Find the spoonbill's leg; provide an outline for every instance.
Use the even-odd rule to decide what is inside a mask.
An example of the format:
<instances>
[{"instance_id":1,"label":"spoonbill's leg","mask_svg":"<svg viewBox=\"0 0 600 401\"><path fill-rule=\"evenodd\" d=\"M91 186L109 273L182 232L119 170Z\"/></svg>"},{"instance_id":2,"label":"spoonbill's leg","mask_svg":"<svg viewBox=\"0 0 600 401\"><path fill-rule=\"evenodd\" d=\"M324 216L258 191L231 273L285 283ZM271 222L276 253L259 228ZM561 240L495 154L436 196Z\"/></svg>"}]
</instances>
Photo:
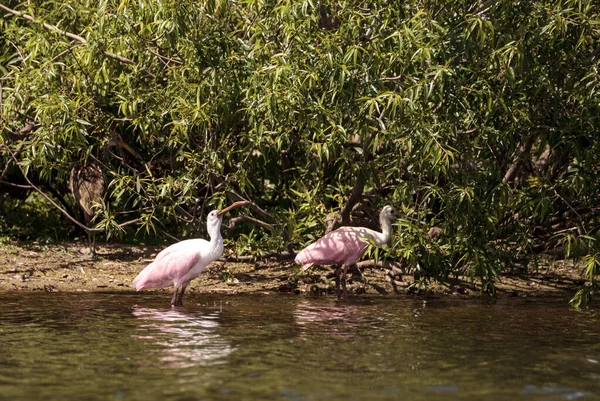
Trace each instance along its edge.
<instances>
[{"instance_id":1,"label":"spoonbill's leg","mask_svg":"<svg viewBox=\"0 0 600 401\"><path fill-rule=\"evenodd\" d=\"M175 307L176 306L183 306L183 302L182 301L185 290L187 286L187 284L184 284L181 289L179 293L179 295L176 301Z\"/></svg>"},{"instance_id":2,"label":"spoonbill's leg","mask_svg":"<svg viewBox=\"0 0 600 401\"><path fill-rule=\"evenodd\" d=\"M336 294L339 300L341 294L340 287L340 281L341 265L337 265L339 266L336 266L335 275L336 290Z\"/></svg>"},{"instance_id":3,"label":"spoonbill's leg","mask_svg":"<svg viewBox=\"0 0 600 401\"><path fill-rule=\"evenodd\" d=\"M177 306L178 294L178 288L176 285L173 292L173 296L171 301L171 305L172 307Z\"/></svg>"},{"instance_id":4,"label":"spoonbill's leg","mask_svg":"<svg viewBox=\"0 0 600 401\"><path fill-rule=\"evenodd\" d=\"M347 272L349 267L348 265L344 265L343 267L342 284L344 295L344 299L347 299L348 297L348 292L346 284Z\"/></svg>"}]
</instances>

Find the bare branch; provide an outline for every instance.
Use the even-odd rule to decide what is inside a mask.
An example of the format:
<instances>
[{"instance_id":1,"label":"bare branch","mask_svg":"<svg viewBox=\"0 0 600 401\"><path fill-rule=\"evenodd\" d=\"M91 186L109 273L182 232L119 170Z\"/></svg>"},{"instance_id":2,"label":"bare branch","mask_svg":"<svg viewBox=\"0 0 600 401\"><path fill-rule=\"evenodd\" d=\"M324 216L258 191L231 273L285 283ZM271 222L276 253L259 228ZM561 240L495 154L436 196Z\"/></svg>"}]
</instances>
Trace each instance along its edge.
<instances>
[{"instance_id":1,"label":"bare branch","mask_svg":"<svg viewBox=\"0 0 600 401\"><path fill-rule=\"evenodd\" d=\"M187 217L187 220L183 218L181 218L181 220L187 223L192 223L201 224L201 221L184 209L181 205L177 204L176 203L175 207L180 213ZM170 202L174 203L173 201Z\"/></svg>"},{"instance_id":2,"label":"bare branch","mask_svg":"<svg viewBox=\"0 0 600 401\"><path fill-rule=\"evenodd\" d=\"M34 189L32 186L28 185L17 184L10 182L2 180L0 180L0 184L22 189Z\"/></svg>"},{"instance_id":3,"label":"bare branch","mask_svg":"<svg viewBox=\"0 0 600 401\"><path fill-rule=\"evenodd\" d=\"M7 184L11 184L3 181L2 181L13 161L12 162L12 158L8 160L1 174L0 175L0 181ZM19 147L15 152L15 153L17 156L20 152L23 146L23 143L21 143ZM8 145L0 145L0 147L2 147L8 149Z\"/></svg>"}]
</instances>

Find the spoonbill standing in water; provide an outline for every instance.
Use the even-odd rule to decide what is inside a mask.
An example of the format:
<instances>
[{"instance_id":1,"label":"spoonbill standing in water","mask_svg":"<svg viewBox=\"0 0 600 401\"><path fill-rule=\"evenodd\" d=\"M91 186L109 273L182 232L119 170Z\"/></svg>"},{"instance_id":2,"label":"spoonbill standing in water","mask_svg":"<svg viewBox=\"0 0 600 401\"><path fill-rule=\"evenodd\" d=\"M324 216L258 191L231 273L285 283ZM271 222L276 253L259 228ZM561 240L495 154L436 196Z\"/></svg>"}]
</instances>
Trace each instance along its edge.
<instances>
[{"instance_id":1,"label":"spoonbill standing in water","mask_svg":"<svg viewBox=\"0 0 600 401\"><path fill-rule=\"evenodd\" d=\"M154 261L141 271L132 283L137 291L148 289L174 286L173 296L171 302L171 306L182 306L182 300L185 290L189 283L203 271L209 263L219 258L223 252L223 239L220 231L223 214L231 209L249 204L246 200L234 203L222 210L214 210L209 213L207 219L207 230L210 237L210 242L203 239L191 239L178 242L166 248L157 255Z\"/></svg>"},{"instance_id":2,"label":"spoonbill standing in water","mask_svg":"<svg viewBox=\"0 0 600 401\"><path fill-rule=\"evenodd\" d=\"M358 262L371 242L380 247L389 242L392 236L392 221L397 218L395 209L387 204L381 211L379 217L382 233L365 227L357 227L347 226L341 227L327 234L315 242L309 245L296 255L295 262L302 265L301 269L305 270L313 265L337 265L335 274L336 292L340 298L340 273L343 268L342 283L345 299L349 295L346 286L346 276L349 266Z\"/></svg>"}]
</instances>

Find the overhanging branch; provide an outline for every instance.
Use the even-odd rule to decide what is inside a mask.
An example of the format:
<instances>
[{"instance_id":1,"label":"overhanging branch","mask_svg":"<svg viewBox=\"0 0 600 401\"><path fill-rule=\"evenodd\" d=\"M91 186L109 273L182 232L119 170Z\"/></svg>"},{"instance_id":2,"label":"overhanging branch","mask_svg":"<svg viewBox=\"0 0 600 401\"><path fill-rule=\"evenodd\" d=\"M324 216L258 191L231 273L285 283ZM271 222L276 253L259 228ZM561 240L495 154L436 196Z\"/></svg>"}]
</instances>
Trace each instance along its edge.
<instances>
[{"instance_id":1,"label":"overhanging branch","mask_svg":"<svg viewBox=\"0 0 600 401\"><path fill-rule=\"evenodd\" d=\"M32 16L7 7L0 3L0 9L4 10L7 13L23 18L32 22L40 24L46 29L50 31L56 32L64 36L85 46L89 45L88 44L87 40L80 36L70 32L61 29L53 25L41 22L37 20ZM122 56L112 53L104 51L103 53L105 56L118 61L125 64L132 65L137 65L134 61Z\"/></svg>"}]
</instances>

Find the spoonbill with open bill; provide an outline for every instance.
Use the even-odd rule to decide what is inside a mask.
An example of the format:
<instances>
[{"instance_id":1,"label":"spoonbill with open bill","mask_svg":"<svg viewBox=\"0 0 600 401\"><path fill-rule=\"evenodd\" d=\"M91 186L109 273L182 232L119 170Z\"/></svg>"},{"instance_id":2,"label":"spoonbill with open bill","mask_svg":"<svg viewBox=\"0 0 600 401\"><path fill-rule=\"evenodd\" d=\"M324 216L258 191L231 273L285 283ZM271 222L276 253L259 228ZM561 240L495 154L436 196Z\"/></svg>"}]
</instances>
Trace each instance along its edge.
<instances>
[{"instance_id":1,"label":"spoonbill with open bill","mask_svg":"<svg viewBox=\"0 0 600 401\"><path fill-rule=\"evenodd\" d=\"M141 271L132 283L137 291L154 288L164 288L172 285L174 288L171 306L182 306L182 300L185 290L189 283L203 271L209 263L219 258L223 252L223 240L220 230L224 213L234 208L247 205L249 201L239 201L222 210L214 210L209 213L207 219L207 230L210 237L210 242L203 239L191 239L178 242L166 248L157 255L154 261Z\"/></svg>"}]
</instances>

